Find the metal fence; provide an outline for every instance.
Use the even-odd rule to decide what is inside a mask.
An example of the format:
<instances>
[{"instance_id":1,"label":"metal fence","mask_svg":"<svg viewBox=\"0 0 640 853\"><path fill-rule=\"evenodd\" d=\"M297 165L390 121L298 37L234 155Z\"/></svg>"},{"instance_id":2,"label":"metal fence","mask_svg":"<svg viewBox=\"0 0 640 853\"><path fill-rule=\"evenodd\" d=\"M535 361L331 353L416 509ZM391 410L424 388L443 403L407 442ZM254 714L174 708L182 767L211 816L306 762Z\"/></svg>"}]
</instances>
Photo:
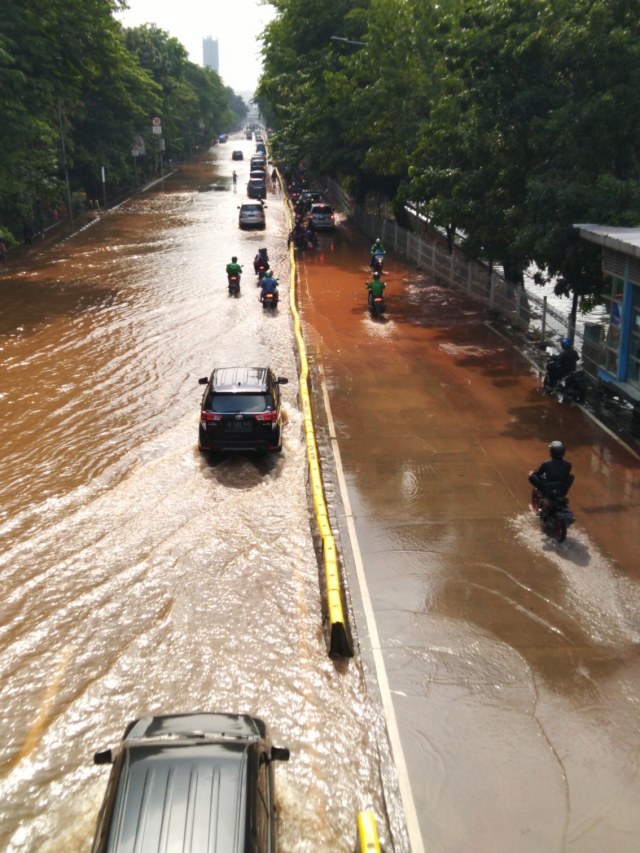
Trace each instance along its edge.
<instances>
[{"instance_id":1,"label":"metal fence","mask_svg":"<svg viewBox=\"0 0 640 853\"><path fill-rule=\"evenodd\" d=\"M564 313L548 303L548 298L531 292L527 287L506 282L500 270L494 269L481 262L467 259L457 246L450 252L443 236L437 232L417 233L401 227L394 221L379 213L368 212L358 205L332 180L325 179L333 196L341 207L348 212L352 220L363 232L372 237L381 237L385 245L396 253L414 262L418 268L427 271L436 282L465 291L472 297L484 303L493 311L507 318L516 326L543 341L557 341L569 332L568 312ZM574 332L575 347L582 352L583 368L595 379L602 349L603 329L601 324L581 316Z\"/></svg>"}]
</instances>

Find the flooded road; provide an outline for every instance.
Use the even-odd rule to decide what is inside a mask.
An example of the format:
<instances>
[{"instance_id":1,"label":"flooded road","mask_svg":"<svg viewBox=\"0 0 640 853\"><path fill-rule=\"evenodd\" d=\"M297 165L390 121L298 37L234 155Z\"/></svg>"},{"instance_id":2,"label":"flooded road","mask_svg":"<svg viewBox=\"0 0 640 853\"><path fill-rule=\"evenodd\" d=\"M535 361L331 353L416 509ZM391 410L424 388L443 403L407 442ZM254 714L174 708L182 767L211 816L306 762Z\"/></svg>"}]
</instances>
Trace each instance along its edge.
<instances>
[{"instance_id":1,"label":"flooded road","mask_svg":"<svg viewBox=\"0 0 640 853\"><path fill-rule=\"evenodd\" d=\"M640 655L640 573L637 553L640 539L640 461L579 411L540 395L530 366L484 311L456 292L437 287L417 271L387 258L388 317L374 322L366 310L368 243L343 226L334 237L323 236L318 254L308 253L302 269L302 315L315 367L315 389L326 383L350 506L381 648L363 649L372 675L378 650L383 657L418 823L412 838L414 847L437 853L636 853L640 848ZM545 540L528 506L527 472L547 458L547 443L562 438L577 478L570 499L577 520L563 545ZM364 638L366 609L351 568L359 635ZM347 552L349 517L340 523Z\"/></svg>"},{"instance_id":2,"label":"flooded road","mask_svg":"<svg viewBox=\"0 0 640 853\"><path fill-rule=\"evenodd\" d=\"M217 147L200 164L188 165L66 241L15 259L0 277L2 382L0 402L3 462L0 484L1 538L0 669L0 848L4 851L88 851L108 773L92 764L93 752L119 740L128 721L150 712L225 711L258 714L269 724L275 742L291 747L291 762L276 769L281 851L353 850L357 810L369 806L382 816L385 751L379 707L370 701L356 660L342 667L328 660L322 629L318 572L306 492L306 466L289 311L285 213L281 200L269 196L266 232L241 232L236 223L253 142L232 141L246 153L244 163L231 163L231 144ZM285 427L283 454L269 459L230 458L214 464L200 457L196 446L201 390L197 381L216 365L269 365L291 380L283 391ZM282 285L282 306L274 316L263 316L251 264L258 247L266 245ZM245 266L240 300L228 298L224 268L234 253ZM397 848L403 850L402 816L387 793ZM237 196L231 189L232 168L240 174ZM219 188L198 193L209 182ZM384 784L393 791L393 773Z\"/></svg>"}]
</instances>

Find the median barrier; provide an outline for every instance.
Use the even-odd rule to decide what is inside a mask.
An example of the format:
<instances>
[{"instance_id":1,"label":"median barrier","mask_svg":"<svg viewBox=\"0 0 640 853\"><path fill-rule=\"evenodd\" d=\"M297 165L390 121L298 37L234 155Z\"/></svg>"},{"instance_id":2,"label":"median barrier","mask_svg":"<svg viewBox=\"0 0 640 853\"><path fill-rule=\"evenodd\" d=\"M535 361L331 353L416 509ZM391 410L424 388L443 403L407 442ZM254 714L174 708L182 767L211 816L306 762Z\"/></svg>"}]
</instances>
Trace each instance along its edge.
<instances>
[{"instance_id":1,"label":"median barrier","mask_svg":"<svg viewBox=\"0 0 640 853\"><path fill-rule=\"evenodd\" d=\"M358 845L356 853L381 853L381 851L375 818L372 812L368 810L363 810L358 815Z\"/></svg>"},{"instance_id":2,"label":"median barrier","mask_svg":"<svg viewBox=\"0 0 640 853\"><path fill-rule=\"evenodd\" d=\"M299 384L300 392L300 402L303 419L310 487L317 527L322 543L322 556L324 568L328 617L330 626L329 645L329 656L333 658L352 657L353 653L342 603L343 598L336 546L328 515L317 448L309 389L309 369L305 343L303 338L300 318L296 302L296 266L294 249L292 244L289 249L290 269L290 290L289 295L290 307L294 321L294 334L297 343L300 366ZM286 200L289 228L292 222L291 211L288 200ZM286 199L285 189L278 173L281 188Z\"/></svg>"}]
</instances>

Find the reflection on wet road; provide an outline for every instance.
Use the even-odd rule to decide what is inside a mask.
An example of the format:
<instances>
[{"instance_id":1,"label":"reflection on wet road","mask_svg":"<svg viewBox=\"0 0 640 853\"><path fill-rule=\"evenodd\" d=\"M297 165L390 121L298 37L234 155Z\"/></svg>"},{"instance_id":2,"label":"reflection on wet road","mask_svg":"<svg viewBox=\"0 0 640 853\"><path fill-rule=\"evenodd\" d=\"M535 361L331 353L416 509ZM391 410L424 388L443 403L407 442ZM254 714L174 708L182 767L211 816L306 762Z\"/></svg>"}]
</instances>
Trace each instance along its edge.
<instances>
[{"instance_id":1,"label":"reflection on wet road","mask_svg":"<svg viewBox=\"0 0 640 853\"><path fill-rule=\"evenodd\" d=\"M287 295L286 223L281 199L269 196L266 232L239 232L237 206L244 196L231 192L230 175L236 165L242 186L248 164L231 164L231 148L220 146L200 164L183 166L162 184L134 198L72 238L12 264L0 279L3 308L0 333L3 367L0 426L4 460L0 482L1 671L0 848L4 851L88 851L107 778L104 768L92 767L92 753L120 739L127 722L145 713L215 710L258 714L269 723L275 741L291 747L291 761L277 771L282 851L353 850L357 810L369 806L382 815L380 714L367 697L356 661L341 670L328 659L321 628L318 566L310 530L306 488L306 470ZM283 455L266 459L229 458L215 463L199 457L196 446L201 389L196 381L215 365L271 365L291 380L282 393L286 424ZM276 315L263 316L251 264L258 247L267 245L285 297ZM228 299L224 267L234 253L245 266L240 299ZM198 186L211 181L228 189L197 193ZM233 143L251 153L252 142Z\"/></svg>"},{"instance_id":2,"label":"reflection on wet road","mask_svg":"<svg viewBox=\"0 0 640 853\"><path fill-rule=\"evenodd\" d=\"M342 232L325 240L318 255L307 254L302 273L302 299L306 333L327 385L353 515L425 849L437 853L548 853L634 853L640 848L639 701L640 594L637 552L640 530L640 462L580 412L540 395L529 365L481 308L392 259L386 266L388 316L374 322L366 311L367 243L343 226ZM544 539L528 507L527 471L544 460L548 441L564 439L577 477L570 501L578 521L561 547ZM364 616L356 595L355 608L360 625Z\"/></svg>"}]
</instances>

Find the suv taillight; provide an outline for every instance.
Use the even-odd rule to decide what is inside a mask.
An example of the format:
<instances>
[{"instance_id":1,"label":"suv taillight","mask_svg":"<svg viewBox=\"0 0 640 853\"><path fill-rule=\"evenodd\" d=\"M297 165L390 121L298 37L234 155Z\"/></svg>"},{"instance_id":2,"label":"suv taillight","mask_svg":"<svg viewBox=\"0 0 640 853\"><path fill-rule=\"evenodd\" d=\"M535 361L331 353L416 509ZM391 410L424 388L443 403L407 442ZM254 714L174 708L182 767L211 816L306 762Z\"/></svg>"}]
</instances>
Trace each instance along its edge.
<instances>
[{"instance_id":1,"label":"suv taillight","mask_svg":"<svg viewBox=\"0 0 640 853\"><path fill-rule=\"evenodd\" d=\"M254 416L256 420L261 423L269 423L276 424L278 419L278 415L276 411L268 411L270 412L259 413Z\"/></svg>"},{"instance_id":2,"label":"suv taillight","mask_svg":"<svg viewBox=\"0 0 640 853\"><path fill-rule=\"evenodd\" d=\"M210 412L201 409L201 419L200 417L201 422L218 422L223 419L223 415Z\"/></svg>"}]
</instances>

